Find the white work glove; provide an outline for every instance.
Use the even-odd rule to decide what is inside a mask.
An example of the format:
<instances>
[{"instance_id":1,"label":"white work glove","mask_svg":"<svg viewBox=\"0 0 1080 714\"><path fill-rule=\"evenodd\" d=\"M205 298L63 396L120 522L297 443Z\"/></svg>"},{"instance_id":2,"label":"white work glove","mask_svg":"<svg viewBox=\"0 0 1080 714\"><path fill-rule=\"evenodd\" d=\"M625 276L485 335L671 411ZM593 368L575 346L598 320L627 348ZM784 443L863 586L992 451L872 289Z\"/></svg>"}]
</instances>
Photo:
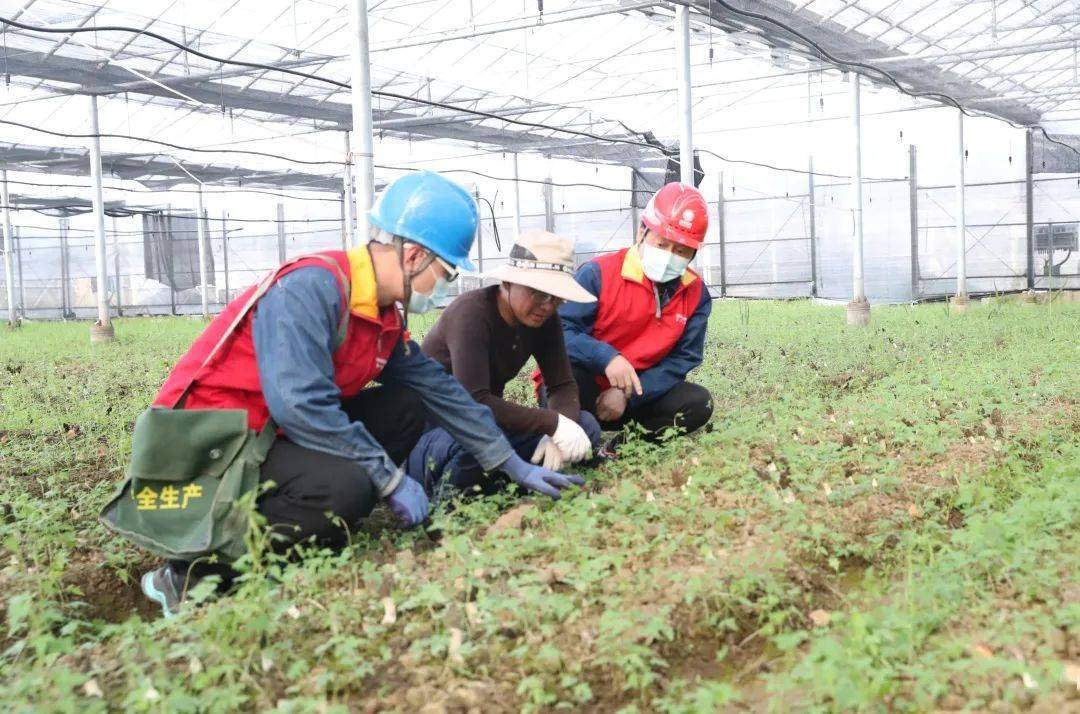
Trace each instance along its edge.
<instances>
[{"instance_id":1,"label":"white work glove","mask_svg":"<svg viewBox=\"0 0 1080 714\"><path fill-rule=\"evenodd\" d=\"M591 450L591 443L584 429L574 421L559 413L557 428L551 439L561 452L564 459L567 463L575 463L584 459L588 456Z\"/></svg>"},{"instance_id":2,"label":"white work glove","mask_svg":"<svg viewBox=\"0 0 1080 714\"><path fill-rule=\"evenodd\" d=\"M542 464L544 468L554 471L556 471L563 466L564 460L562 452L552 439L545 434L540 440L535 451L531 458L532 464Z\"/></svg>"}]
</instances>

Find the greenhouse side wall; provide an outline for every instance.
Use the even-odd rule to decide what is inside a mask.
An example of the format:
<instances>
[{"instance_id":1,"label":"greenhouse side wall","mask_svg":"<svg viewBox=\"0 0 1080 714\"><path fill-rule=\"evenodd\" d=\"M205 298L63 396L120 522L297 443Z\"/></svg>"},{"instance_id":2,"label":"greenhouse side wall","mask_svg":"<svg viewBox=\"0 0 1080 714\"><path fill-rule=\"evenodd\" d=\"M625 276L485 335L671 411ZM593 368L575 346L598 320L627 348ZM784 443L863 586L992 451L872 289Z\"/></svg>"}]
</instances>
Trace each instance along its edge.
<instances>
[{"instance_id":1,"label":"greenhouse side wall","mask_svg":"<svg viewBox=\"0 0 1080 714\"><path fill-rule=\"evenodd\" d=\"M694 263L716 297L850 299L852 280L853 215L848 183L820 183L803 194L754 195L747 188L724 191L721 226L719 196L709 202L711 218L706 244ZM1080 179L1076 176L1035 176L1032 181L1032 239L1029 251L1026 182L973 183L966 187L968 293L987 294L1028 289L1080 289L1080 252L1076 248L1077 226L1080 222ZM864 267L867 295L873 303L895 303L948 296L956 291L955 186L920 186L914 191L916 224L913 232L910 181L869 181L864 190ZM27 319L91 319L97 314L93 234L86 216L52 218L16 211L14 251L16 309ZM139 215L107 219L107 265L111 306L121 315L197 314L201 311L195 221L175 225L165 240L155 243ZM213 280L209 294L213 312L287 257L344 246L343 225L334 207L316 211L287 203L266 219L209 213L206 224ZM556 231L576 239L578 263L632 244L637 213L621 195L604 208L568 209L562 202L551 216ZM515 231L513 216L488 216L480 220L480 240L472 255L485 273L504 265ZM521 230L544 229L549 224L546 212L521 215ZM452 296L482 284L481 278L466 275L451 290ZM0 306L6 312L6 284L0 275Z\"/></svg>"}]
</instances>

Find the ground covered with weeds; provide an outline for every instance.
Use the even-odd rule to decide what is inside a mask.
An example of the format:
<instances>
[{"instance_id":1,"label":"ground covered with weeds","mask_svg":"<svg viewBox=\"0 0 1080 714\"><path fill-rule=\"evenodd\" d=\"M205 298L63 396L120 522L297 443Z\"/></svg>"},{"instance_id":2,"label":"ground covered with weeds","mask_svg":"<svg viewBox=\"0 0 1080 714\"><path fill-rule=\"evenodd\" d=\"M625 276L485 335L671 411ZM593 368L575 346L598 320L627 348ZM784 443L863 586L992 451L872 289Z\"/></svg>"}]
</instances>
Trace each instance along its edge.
<instances>
[{"instance_id":1,"label":"ground covered with weeds","mask_svg":"<svg viewBox=\"0 0 1080 714\"><path fill-rule=\"evenodd\" d=\"M186 319L134 319L119 321L115 345L89 345L86 324L34 324L0 335L0 697L7 709L222 711L242 709L445 712L573 709L678 712L734 711L1080 710L1080 305L982 303L960 318L935 305L875 309L871 328L845 328L842 309L791 303L721 303L714 307L705 363L693 376L716 395L710 430L654 448L631 440L617 461L586 473L589 485L558 503L504 496L439 509L427 530L403 532L379 511L355 533L345 553L311 552L300 566L267 557L256 538L238 593L215 601L199 586L191 595L203 604L176 621L157 620L138 593L137 576L155 560L107 533L95 519L125 467L133 421L202 324Z\"/></svg>"}]
</instances>

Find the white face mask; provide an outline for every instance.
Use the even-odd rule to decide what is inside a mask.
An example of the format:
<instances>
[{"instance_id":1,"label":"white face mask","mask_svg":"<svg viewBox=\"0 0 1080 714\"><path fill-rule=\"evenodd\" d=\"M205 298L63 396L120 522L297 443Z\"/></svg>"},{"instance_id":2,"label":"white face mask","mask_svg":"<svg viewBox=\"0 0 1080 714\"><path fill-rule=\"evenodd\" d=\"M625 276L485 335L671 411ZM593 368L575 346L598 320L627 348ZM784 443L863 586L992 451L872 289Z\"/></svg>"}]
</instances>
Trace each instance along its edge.
<instances>
[{"instance_id":1,"label":"white face mask","mask_svg":"<svg viewBox=\"0 0 1080 714\"><path fill-rule=\"evenodd\" d=\"M664 250L643 242L639 246L639 253L643 271L648 278L655 283L665 283L675 279L681 277L690 263L690 259L681 257L671 252Z\"/></svg>"},{"instance_id":2,"label":"white face mask","mask_svg":"<svg viewBox=\"0 0 1080 714\"><path fill-rule=\"evenodd\" d=\"M413 314L421 314L427 312L436 307L435 303L446 295L448 287L448 283L446 279L438 275L430 294L424 294L414 289L410 293L410 297L408 305L409 312ZM435 266L430 264L429 269Z\"/></svg>"}]
</instances>

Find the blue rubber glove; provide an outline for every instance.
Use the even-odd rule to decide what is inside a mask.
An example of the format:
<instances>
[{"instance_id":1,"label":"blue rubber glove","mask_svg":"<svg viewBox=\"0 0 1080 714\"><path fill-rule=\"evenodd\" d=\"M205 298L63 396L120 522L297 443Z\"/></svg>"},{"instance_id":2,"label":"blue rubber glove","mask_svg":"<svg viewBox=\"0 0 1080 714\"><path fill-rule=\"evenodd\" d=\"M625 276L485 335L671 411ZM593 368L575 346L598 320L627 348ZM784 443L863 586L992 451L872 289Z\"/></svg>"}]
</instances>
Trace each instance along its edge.
<instances>
[{"instance_id":1,"label":"blue rubber glove","mask_svg":"<svg viewBox=\"0 0 1080 714\"><path fill-rule=\"evenodd\" d=\"M581 476L574 474L563 474L526 462L515 454L499 467L516 483L529 490L541 493L556 500L560 499L560 491L573 485L582 486L585 482Z\"/></svg>"},{"instance_id":2,"label":"blue rubber glove","mask_svg":"<svg viewBox=\"0 0 1080 714\"><path fill-rule=\"evenodd\" d=\"M413 527L423 522L429 514L429 500L422 486L415 480L405 475L398 486L386 499L391 510L404 526Z\"/></svg>"}]
</instances>

